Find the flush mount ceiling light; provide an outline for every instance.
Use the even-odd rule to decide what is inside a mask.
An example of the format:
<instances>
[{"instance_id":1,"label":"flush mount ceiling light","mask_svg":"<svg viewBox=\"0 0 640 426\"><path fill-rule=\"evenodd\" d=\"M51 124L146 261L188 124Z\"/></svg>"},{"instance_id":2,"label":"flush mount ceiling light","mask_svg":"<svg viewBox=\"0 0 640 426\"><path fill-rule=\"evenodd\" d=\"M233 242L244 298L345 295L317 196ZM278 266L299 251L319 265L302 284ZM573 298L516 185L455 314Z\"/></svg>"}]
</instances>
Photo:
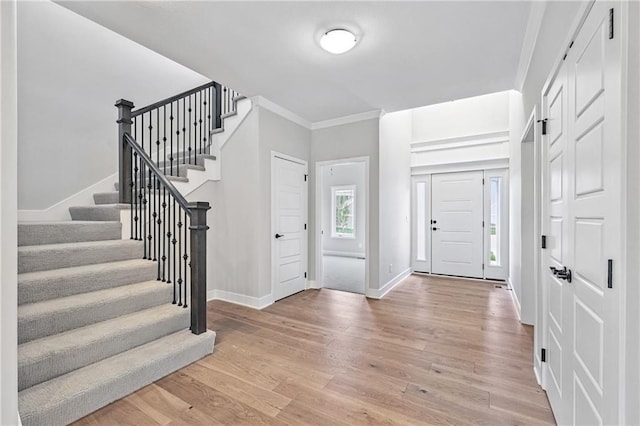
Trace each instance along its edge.
<instances>
[{"instance_id":1,"label":"flush mount ceiling light","mask_svg":"<svg viewBox=\"0 0 640 426\"><path fill-rule=\"evenodd\" d=\"M321 47L328 52L335 54L339 54L344 53L350 50L355 46L357 39L353 33L344 29L334 29L325 33L320 40Z\"/></svg>"}]
</instances>

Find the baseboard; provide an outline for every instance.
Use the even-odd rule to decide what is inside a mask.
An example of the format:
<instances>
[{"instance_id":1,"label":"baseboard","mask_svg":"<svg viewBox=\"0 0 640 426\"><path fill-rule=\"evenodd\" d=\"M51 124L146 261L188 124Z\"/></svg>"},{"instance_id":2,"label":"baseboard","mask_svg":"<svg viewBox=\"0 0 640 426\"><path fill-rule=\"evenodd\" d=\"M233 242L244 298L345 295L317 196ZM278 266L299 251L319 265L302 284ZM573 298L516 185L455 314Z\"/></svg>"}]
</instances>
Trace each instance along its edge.
<instances>
[{"instance_id":1,"label":"baseboard","mask_svg":"<svg viewBox=\"0 0 640 426\"><path fill-rule=\"evenodd\" d=\"M315 280L308 280L307 284L307 288L310 289L318 289L322 288L320 284Z\"/></svg>"},{"instance_id":2,"label":"baseboard","mask_svg":"<svg viewBox=\"0 0 640 426\"><path fill-rule=\"evenodd\" d=\"M374 289L368 288L366 292L366 298L380 299L382 298L404 279L411 274L412 268L408 268L402 272L392 279L379 289Z\"/></svg>"},{"instance_id":3,"label":"baseboard","mask_svg":"<svg viewBox=\"0 0 640 426\"><path fill-rule=\"evenodd\" d=\"M365 259L365 253L361 252L336 251L332 250L323 250L322 255L325 256L346 257L352 258Z\"/></svg>"},{"instance_id":4,"label":"baseboard","mask_svg":"<svg viewBox=\"0 0 640 426\"><path fill-rule=\"evenodd\" d=\"M513 289L513 285L512 284L510 276L507 280L508 285L512 296L512 299L516 308L517 313L519 321L521 321L521 305L516 293Z\"/></svg>"},{"instance_id":5,"label":"baseboard","mask_svg":"<svg viewBox=\"0 0 640 426\"><path fill-rule=\"evenodd\" d=\"M69 211L69 207L76 206L94 205L93 194L100 192L110 192L115 191L114 185L118 178L118 173L115 173L86 188L55 204L43 210L18 210L18 221L65 221L72 220Z\"/></svg>"},{"instance_id":6,"label":"baseboard","mask_svg":"<svg viewBox=\"0 0 640 426\"><path fill-rule=\"evenodd\" d=\"M260 310L265 308L273 303L273 299L271 295L264 296L260 298L236 293L220 290L209 290L207 293L207 301L216 300L220 300Z\"/></svg>"},{"instance_id":7,"label":"baseboard","mask_svg":"<svg viewBox=\"0 0 640 426\"><path fill-rule=\"evenodd\" d=\"M542 387L542 383L540 375L540 373L534 364L533 370L537 383L540 387Z\"/></svg>"}]
</instances>

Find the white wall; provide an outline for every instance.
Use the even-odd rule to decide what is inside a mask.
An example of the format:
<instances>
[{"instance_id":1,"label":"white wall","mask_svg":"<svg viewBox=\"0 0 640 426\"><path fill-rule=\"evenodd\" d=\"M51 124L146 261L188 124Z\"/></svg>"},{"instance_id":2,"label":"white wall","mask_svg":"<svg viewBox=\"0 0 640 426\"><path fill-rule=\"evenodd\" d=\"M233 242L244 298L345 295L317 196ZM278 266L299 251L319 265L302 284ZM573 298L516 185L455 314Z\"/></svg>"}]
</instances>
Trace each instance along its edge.
<instances>
[{"instance_id":1,"label":"white wall","mask_svg":"<svg viewBox=\"0 0 640 426\"><path fill-rule=\"evenodd\" d=\"M0 255L0 425L18 425L17 382L17 183L17 57L16 1L1 1L0 6L0 157L0 239L2 245Z\"/></svg>"},{"instance_id":2,"label":"white wall","mask_svg":"<svg viewBox=\"0 0 640 426\"><path fill-rule=\"evenodd\" d=\"M272 288L271 278L272 256L272 243L273 239L271 221L271 155L272 151L290 156L309 162L311 131L258 105L256 108L259 112L259 155L258 159L259 169L259 190L260 202L259 219L260 223L259 234L259 265L260 287L259 292L260 296L270 295ZM308 182L308 188L312 184Z\"/></svg>"},{"instance_id":3,"label":"white wall","mask_svg":"<svg viewBox=\"0 0 640 426\"><path fill-rule=\"evenodd\" d=\"M309 239L309 271L311 280L316 280L315 264L317 239L314 231L316 227L316 211L315 174L316 162L362 157L369 157L369 193L367 194L369 214L369 247L368 270L369 288L379 289L378 267L379 263L379 134L379 118L366 120L327 128L312 130L311 137L309 199L310 228Z\"/></svg>"},{"instance_id":4,"label":"white wall","mask_svg":"<svg viewBox=\"0 0 640 426\"><path fill-rule=\"evenodd\" d=\"M117 169L117 136L115 100L126 97L140 107L191 88L208 81L205 77L52 2L19 2L18 7L18 113L19 141L18 156L19 208L25 210L43 210L114 173ZM74 173L61 173L70 170Z\"/></svg>"},{"instance_id":5,"label":"white wall","mask_svg":"<svg viewBox=\"0 0 640 426\"><path fill-rule=\"evenodd\" d=\"M208 201L212 208L207 215L210 228L207 239L208 261L208 289L210 296L214 297L212 291L217 290L227 295L236 294L244 296L248 305L261 295L259 285L260 281L259 272L260 246L256 243L260 238L260 219L259 168L258 164L259 148L258 126L259 122L258 111L254 109L250 112L231 138L222 148L221 159L221 181L207 183L189 195L189 201Z\"/></svg>"},{"instance_id":6,"label":"white wall","mask_svg":"<svg viewBox=\"0 0 640 426\"><path fill-rule=\"evenodd\" d=\"M410 222L411 194L410 147L412 136L412 121L414 116L411 110L407 110L383 115L380 120L379 157L379 245L380 249L379 262L379 291L377 295L381 296L393 286L401 278L410 272L411 264L411 227Z\"/></svg>"},{"instance_id":7,"label":"white wall","mask_svg":"<svg viewBox=\"0 0 640 426\"><path fill-rule=\"evenodd\" d=\"M328 165L322 168L322 245L323 253L336 254L361 257L365 257L365 231L366 207L365 176L366 172L364 163L348 163L344 164ZM331 236L332 222L332 210L331 187L342 185L354 185L356 194L355 213L355 238L335 238Z\"/></svg>"},{"instance_id":8,"label":"white wall","mask_svg":"<svg viewBox=\"0 0 640 426\"><path fill-rule=\"evenodd\" d=\"M530 324L534 321L528 315L524 319L522 311L534 313L535 298L523 300L522 279L522 227L521 222L522 202L522 190L521 185L522 173L521 140L525 124L525 117L522 107L522 94L513 90L510 94L510 115L509 119L510 131L509 186L509 263L509 280L520 311L521 321ZM532 257L526 260L533 262ZM524 159L529 162L533 159Z\"/></svg>"},{"instance_id":9,"label":"white wall","mask_svg":"<svg viewBox=\"0 0 640 426\"><path fill-rule=\"evenodd\" d=\"M445 165L453 163L469 163L499 159L506 160L509 156L509 92L501 92L423 107L412 110L411 165L414 169L434 169L439 165Z\"/></svg>"}]
</instances>

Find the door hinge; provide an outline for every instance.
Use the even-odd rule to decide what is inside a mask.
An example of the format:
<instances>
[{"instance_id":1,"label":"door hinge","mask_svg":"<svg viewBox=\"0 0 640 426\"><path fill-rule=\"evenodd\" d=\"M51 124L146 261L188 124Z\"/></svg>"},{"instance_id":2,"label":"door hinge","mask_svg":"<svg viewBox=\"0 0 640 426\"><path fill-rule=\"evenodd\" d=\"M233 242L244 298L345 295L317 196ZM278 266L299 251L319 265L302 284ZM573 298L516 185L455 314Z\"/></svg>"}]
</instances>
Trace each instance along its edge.
<instances>
[{"instance_id":1,"label":"door hinge","mask_svg":"<svg viewBox=\"0 0 640 426\"><path fill-rule=\"evenodd\" d=\"M547 349L543 348L541 350L541 360L542 362L546 362L546 350Z\"/></svg>"},{"instance_id":2,"label":"door hinge","mask_svg":"<svg viewBox=\"0 0 640 426\"><path fill-rule=\"evenodd\" d=\"M609 289L613 288L613 281L612 277L613 273L613 261L612 259L608 259L607 266L607 270L608 274L607 279L607 285Z\"/></svg>"},{"instance_id":3,"label":"door hinge","mask_svg":"<svg viewBox=\"0 0 640 426\"><path fill-rule=\"evenodd\" d=\"M536 121L542 123L542 135L546 135L547 133L547 123L548 119L543 119ZM565 56L566 58L566 55Z\"/></svg>"},{"instance_id":4,"label":"door hinge","mask_svg":"<svg viewBox=\"0 0 640 426\"><path fill-rule=\"evenodd\" d=\"M485 269L485 265L483 262L482 267L483 271Z\"/></svg>"},{"instance_id":5,"label":"door hinge","mask_svg":"<svg viewBox=\"0 0 640 426\"><path fill-rule=\"evenodd\" d=\"M304 225L304 229L307 230L307 225L306 222Z\"/></svg>"},{"instance_id":6,"label":"door hinge","mask_svg":"<svg viewBox=\"0 0 640 426\"><path fill-rule=\"evenodd\" d=\"M542 249L546 249L547 247L547 239L546 235L542 235L541 238L541 247Z\"/></svg>"},{"instance_id":7,"label":"door hinge","mask_svg":"<svg viewBox=\"0 0 640 426\"><path fill-rule=\"evenodd\" d=\"M485 221L482 221L482 226L484 229L485 225Z\"/></svg>"},{"instance_id":8,"label":"door hinge","mask_svg":"<svg viewBox=\"0 0 640 426\"><path fill-rule=\"evenodd\" d=\"M483 177L482 182L483 186L485 184L485 180Z\"/></svg>"},{"instance_id":9,"label":"door hinge","mask_svg":"<svg viewBox=\"0 0 640 426\"><path fill-rule=\"evenodd\" d=\"M304 275L305 278L307 278L307 272L305 272Z\"/></svg>"},{"instance_id":10,"label":"door hinge","mask_svg":"<svg viewBox=\"0 0 640 426\"><path fill-rule=\"evenodd\" d=\"M305 174L304 177L304 178L305 183L308 179L308 174Z\"/></svg>"},{"instance_id":11,"label":"door hinge","mask_svg":"<svg viewBox=\"0 0 640 426\"><path fill-rule=\"evenodd\" d=\"M614 8L611 8L609 12L609 39L613 39L614 37Z\"/></svg>"}]
</instances>

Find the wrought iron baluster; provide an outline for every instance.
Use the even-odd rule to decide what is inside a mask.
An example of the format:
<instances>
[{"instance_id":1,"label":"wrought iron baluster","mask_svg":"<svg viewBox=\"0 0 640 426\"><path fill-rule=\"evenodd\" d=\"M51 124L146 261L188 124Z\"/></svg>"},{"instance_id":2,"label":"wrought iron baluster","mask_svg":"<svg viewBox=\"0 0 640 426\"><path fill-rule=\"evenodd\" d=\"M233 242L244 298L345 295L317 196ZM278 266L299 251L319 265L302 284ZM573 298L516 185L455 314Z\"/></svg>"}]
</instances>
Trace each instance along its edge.
<instances>
[{"instance_id":1,"label":"wrought iron baluster","mask_svg":"<svg viewBox=\"0 0 640 426\"><path fill-rule=\"evenodd\" d=\"M163 185L162 206L162 215L161 219L162 229L162 241L161 239L162 247L162 282L166 281L166 274L165 276L166 268L166 258L167 260L166 251L166 225L167 213L166 209L167 205L166 200L166 189Z\"/></svg>"},{"instance_id":2,"label":"wrought iron baluster","mask_svg":"<svg viewBox=\"0 0 640 426\"><path fill-rule=\"evenodd\" d=\"M131 211L131 213L133 216L131 223L131 238L137 240L138 240L138 176L138 160L138 155L134 151L134 156L133 165L134 169L132 187L132 201L133 205Z\"/></svg>"},{"instance_id":3,"label":"wrought iron baluster","mask_svg":"<svg viewBox=\"0 0 640 426\"><path fill-rule=\"evenodd\" d=\"M188 274L188 259L189 257L187 253L189 245L187 237L187 233L188 225L187 223L188 217L186 210L184 218L185 219L184 228L184 238L185 244L183 257L184 265L184 275L185 279L184 286L184 303L183 305L186 309L187 303L186 295L188 284L190 282L190 278Z\"/></svg>"},{"instance_id":4,"label":"wrought iron baluster","mask_svg":"<svg viewBox=\"0 0 640 426\"><path fill-rule=\"evenodd\" d=\"M178 284L178 306L182 306L182 287L183 279L182 256L182 248L183 242L182 244L183 238L182 240L183 235L181 231L183 226L182 219L183 214L182 213L182 209L180 209L178 223L177 225L178 229L178 265L179 269Z\"/></svg>"},{"instance_id":5,"label":"wrought iron baluster","mask_svg":"<svg viewBox=\"0 0 640 426\"><path fill-rule=\"evenodd\" d=\"M186 99L183 99L183 125L182 130L183 142L183 146L182 150L183 158L182 164L186 164L186 127L185 123L187 122L186 117Z\"/></svg>"},{"instance_id":6,"label":"wrought iron baluster","mask_svg":"<svg viewBox=\"0 0 640 426\"><path fill-rule=\"evenodd\" d=\"M148 174L147 188L148 194L147 193L148 201L148 234L147 238L148 248L148 259L152 261L152 228L153 224L152 217L152 207L153 203L152 194L152 189L155 185L154 183L152 187L152 172L149 167Z\"/></svg>"},{"instance_id":7,"label":"wrought iron baluster","mask_svg":"<svg viewBox=\"0 0 640 426\"><path fill-rule=\"evenodd\" d=\"M174 118L173 113L173 101L170 106L170 159L169 157L170 163L170 175L173 176L173 162L174 158L173 143L173 122Z\"/></svg>"},{"instance_id":8,"label":"wrought iron baluster","mask_svg":"<svg viewBox=\"0 0 640 426\"><path fill-rule=\"evenodd\" d=\"M173 266L173 303L176 304L176 245L177 241L176 236L176 200L173 196L173 214L172 223L173 227L172 240L171 239L172 245L172 250L173 256L172 254Z\"/></svg>"},{"instance_id":9,"label":"wrought iron baluster","mask_svg":"<svg viewBox=\"0 0 640 426\"><path fill-rule=\"evenodd\" d=\"M157 207L156 230L156 237L155 244L157 252L157 280L161 281L161 226L162 222L161 215L161 195L160 197L162 186L160 180L156 177L158 188L158 193L155 195L157 200Z\"/></svg>"},{"instance_id":10,"label":"wrought iron baluster","mask_svg":"<svg viewBox=\"0 0 640 426\"><path fill-rule=\"evenodd\" d=\"M189 110L188 108L189 116L189 120L188 124L189 128L189 144L188 148L189 164L191 164L191 153L192 149L191 145L192 141L192 131L191 127L192 111L192 105L191 94L189 97Z\"/></svg>"}]
</instances>

